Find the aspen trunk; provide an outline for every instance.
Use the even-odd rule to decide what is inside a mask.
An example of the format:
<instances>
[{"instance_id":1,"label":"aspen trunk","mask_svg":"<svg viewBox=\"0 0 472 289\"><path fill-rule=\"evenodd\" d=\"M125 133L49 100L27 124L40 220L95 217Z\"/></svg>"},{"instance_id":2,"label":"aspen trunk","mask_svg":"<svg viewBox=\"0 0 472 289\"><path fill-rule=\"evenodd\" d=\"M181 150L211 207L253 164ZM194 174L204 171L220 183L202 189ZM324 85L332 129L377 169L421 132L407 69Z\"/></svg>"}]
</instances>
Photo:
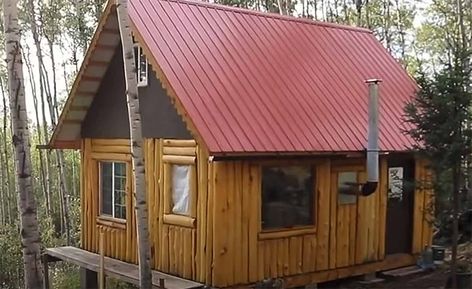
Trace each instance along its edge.
<instances>
[{"instance_id":1,"label":"aspen trunk","mask_svg":"<svg viewBox=\"0 0 472 289\"><path fill-rule=\"evenodd\" d=\"M2 171L4 175L4 179L2 182L2 187L4 187L4 198L2 202L5 207L5 220L7 223L11 223L13 218L12 217L11 199L10 178L10 167L8 161L8 157L6 154L8 150L8 145L6 140L8 135L7 134L7 116L8 118L7 110L7 106L6 95L3 84L3 79L0 79L0 85L2 94L3 104L3 128L1 136L3 140L2 145L2 149L0 153L0 163L4 169Z\"/></svg>"},{"instance_id":2,"label":"aspen trunk","mask_svg":"<svg viewBox=\"0 0 472 289\"><path fill-rule=\"evenodd\" d=\"M36 93L36 85L34 79L32 67L31 62L29 59L29 51L25 58L25 62L27 69L30 82L31 92L33 98L33 102L35 109L35 116L37 133L38 137L38 141L40 144L44 143L42 135L42 131L40 123L39 112L39 106ZM44 163L44 155L43 150L39 150L39 169L41 178L41 182L44 200L44 205L46 209L47 215L49 217L51 217L51 210L49 192L49 188L47 184L47 180L46 173L47 172L46 167Z\"/></svg>"},{"instance_id":3,"label":"aspen trunk","mask_svg":"<svg viewBox=\"0 0 472 289\"><path fill-rule=\"evenodd\" d=\"M150 264L150 250L148 224L148 213L145 180L145 171L143 151L142 125L139 104L137 81L135 72L134 51L130 25L127 6L127 0L117 0L117 11L120 34L123 48L123 54L127 100L129 118L132 160L133 174L135 179L134 186L138 247L139 273L141 289L152 289L152 278Z\"/></svg>"},{"instance_id":4,"label":"aspen trunk","mask_svg":"<svg viewBox=\"0 0 472 289\"><path fill-rule=\"evenodd\" d=\"M68 187L66 182L64 166L64 159L62 151L56 150L56 154L59 177L61 197L61 205L63 212L62 216L63 216L64 229L66 236L66 241L67 245L71 245L70 232L70 219L68 209L69 208L68 201Z\"/></svg>"},{"instance_id":5,"label":"aspen trunk","mask_svg":"<svg viewBox=\"0 0 472 289\"><path fill-rule=\"evenodd\" d=\"M10 108L13 134L12 139L15 150L15 155L18 196L18 203L20 214L20 231L22 246L24 267L25 285L25 289L40 289L43 285L43 277L40 250L40 237L37 218L35 197L33 191L31 171L31 160L29 138L28 123L26 107L22 60L20 41L20 33L18 19L18 9L16 0L7 0L3 2L4 14L5 43L8 75L8 83L10 99Z\"/></svg>"},{"instance_id":6,"label":"aspen trunk","mask_svg":"<svg viewBox=\"0 0 472 289\"><path fill-rule=\"evenodd\" d=\"M8 223L7 222L6 219L7 219L6 215L7 215L6 209L4 205L6 202L5 195L4 180L4 174L3 170L0 170L0 183L1 181L0 188L0 203L1 201L0 208L0 225L4 225ZM3 160L3 155L2 158Z\"/></svg>"}]
</instances>

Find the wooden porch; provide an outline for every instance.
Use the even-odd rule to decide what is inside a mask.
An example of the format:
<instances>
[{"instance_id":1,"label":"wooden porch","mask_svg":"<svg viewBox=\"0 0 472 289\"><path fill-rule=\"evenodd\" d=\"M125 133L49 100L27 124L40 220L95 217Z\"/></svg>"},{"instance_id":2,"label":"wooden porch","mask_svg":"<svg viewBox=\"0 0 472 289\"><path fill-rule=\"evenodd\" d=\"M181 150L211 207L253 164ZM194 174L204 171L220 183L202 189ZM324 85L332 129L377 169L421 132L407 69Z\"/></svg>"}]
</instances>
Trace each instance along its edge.
<instances>
[{"instance_id":1,"label":"wooden porch","mask_svg":"<svg viewBox=\"0 0 472 289\"><path fill-rule=\"evenodd\" d=\"M95 272L99 272L100 268L100 255L74 247L68 246L64 247L50 248L46 249L43 255L43 258L45 270L45 280L46 284L49 284L48 277L48 263L50 262L63 261L71 263ZM136 285L139 285L139 276L138 265L128 263L108 257L105 257L105 275L122 281ZM164 279L165 289L182 289L203 288L203 284L181 278L160 272L156 271L152 271L152 279L153 285L157 288L161 288L159 281Z\"/></svg>"}]
</instances>

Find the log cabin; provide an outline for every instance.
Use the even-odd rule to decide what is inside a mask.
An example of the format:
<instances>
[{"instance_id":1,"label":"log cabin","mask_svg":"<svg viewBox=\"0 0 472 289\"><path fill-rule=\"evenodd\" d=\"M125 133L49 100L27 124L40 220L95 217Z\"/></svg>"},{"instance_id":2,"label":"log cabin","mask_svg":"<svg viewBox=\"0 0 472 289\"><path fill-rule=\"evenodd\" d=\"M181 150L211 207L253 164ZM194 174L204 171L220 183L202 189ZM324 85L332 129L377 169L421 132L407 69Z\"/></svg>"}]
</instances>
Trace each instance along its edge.
<instances>
[{"instance_id":1,"label":"log cabin","mask_svg":"<svg viewBox=\"0 0 472 289\"><path fill-rule=\"evenodd\" d=\"M192 288L203 286L218 288L243 288L266 282L280 281L285 288L305 286L335 279L371 273L414 264L418 255L432 240L431 214L432 192L417 183L431 177L425 161L411 152L413 141L404 133L403 106L415 93L417 85L404 69L382 46L370 30L186 0L130 0L128 8L135 42L135 55L145 150L145 171L153 271L167 281L167 288ZM81 229L80 248L50 248L45 252L52 259L60 259L81 265L88 279L97 269L96 263L102 231L104 252L110 265L105 274L131 282L136 282L137 244L128 120L122 51L114 0L109 0L48 146L57 149L78 149L81 154ZM378 99L377 147L368 147L369 109L369 86ZM365 189L370 182L367 161L370 152L374 169L374 186ZM383 79L380 84L364 82L371 78Z\"/></svg>"}]
</instances>

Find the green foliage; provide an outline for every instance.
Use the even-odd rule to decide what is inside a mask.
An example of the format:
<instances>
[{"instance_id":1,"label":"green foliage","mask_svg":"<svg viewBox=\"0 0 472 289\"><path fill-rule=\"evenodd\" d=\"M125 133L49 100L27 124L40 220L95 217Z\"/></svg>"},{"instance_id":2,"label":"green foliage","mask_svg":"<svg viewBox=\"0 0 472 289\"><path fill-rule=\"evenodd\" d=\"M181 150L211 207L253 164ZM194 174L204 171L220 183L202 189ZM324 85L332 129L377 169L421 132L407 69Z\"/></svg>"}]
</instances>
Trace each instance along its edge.
<instances>
[{"instance_id":1,"label":"green foliage","mask_svg":"<svg viewBox=\"0 0 472 289\"><path fill-rule=\"evenodd\" d=\"M436 189L439 194L450 196L455 175L455 172L460 171L471 153L472 147L472 113L471 109L472 101L472 94L468 88L471 75L470 66L466 65L468 61L468 54L461 50L457 50L453 65L445 65L442 70L431 77L420 75L417 79L421 89L416 96L405 108L405 119L411 126L407 132L417 143L415 149L419 151L429 160L436 174Z\"/></svg>"},{"instance_id":2,"label":"green foliage","mask_svg":"<svg viewBox=\"0 0 472 289\"><path fill-rule=\"evenodd\" d=\"M424 70L430 73L440 71L447 65L452 66L455 55L455 48L460 46L459 34L463 32L466 37L466 42L472 43L472 1L461 0L464 6L462 15L464 23L463 30L461 32L459 17L458 4L458 0L442 0L440 1L432 1L425 9L425 15L424 20L415 31L415 35L414 52L417 58L421 59Z\"/></svg>"},{"instance_id":3,"label":"green foliage","mask_svg":"<svg viewBox=\"0 0 472 289\"><path fill-rule=\"evenodd\" d=\"M420 144L415 148L421 150L429 159L434 161L434 165L440 168L451 168L459 164L471 152L472 128L468 125L472 119L471 108L472 97L470 93L464 89L468 81L469 72L465 71L459 63L455 63L455 65L442 70L441 72L435 74L431 80L422 75L418 80L421 89L412 102L406 105L406 122L413 124L413 127L407 132Z\"/></svg>"},{"instance_id":4,"label":"green foliage","mask_svg":"<svg viewBox=\"0 0 472 289\"><path fill-rule=\"evenodd\" d=\"M9 225L0 226L0 251L2 255L0 259L0 288L5 289L15 289L22 288L22 282L23 278L22 272L23 268L22 259L22 253L17 224L7 224Z\"/></svg>"},{"instance_id":5,"label":"green foliage","mask_svg":"<svg viewBox=\"0 0 472 289\"><path fill-rule=\"evenodd\" d=\"M52 278L52 288L57 289L80 289L80 283L79 268L70 264L66 263L57 263L50 269L51 273L50 274Z\"/></svg>"}]
</instances>

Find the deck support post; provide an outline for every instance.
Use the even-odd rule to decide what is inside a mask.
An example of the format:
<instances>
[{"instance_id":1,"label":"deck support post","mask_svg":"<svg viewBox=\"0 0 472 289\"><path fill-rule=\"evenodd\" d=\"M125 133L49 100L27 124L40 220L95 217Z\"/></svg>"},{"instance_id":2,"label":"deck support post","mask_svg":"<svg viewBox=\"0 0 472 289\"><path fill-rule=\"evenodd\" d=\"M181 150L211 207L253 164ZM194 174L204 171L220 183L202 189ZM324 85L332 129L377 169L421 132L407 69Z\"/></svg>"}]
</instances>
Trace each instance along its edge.
<instances>
[{"instance_id":1,"label":"deck support post","mask_svg":"<svg viewBox=\"0 0 472 289\"><path fill-rule=\"evenodd\" d=\"M82 267L80 269L80 288L83 289L97 289L99 288L98 283L98 276L97 272L92 271Z\"/></svg>"},{"instance_id":2,"label":"deck support post","mask_svg":"<svg viewBox=\"0 0 472 289\"><path fill-rule=\"evenodd\" d=\"M48 267L49 260L48 256L45 254L43 254L42 257L43 266L44 274L44 278L43 283L44 281L43 287L44 289L48 289L50 288L49 275L49 265Z\"/></svg>"}]
</instances>

